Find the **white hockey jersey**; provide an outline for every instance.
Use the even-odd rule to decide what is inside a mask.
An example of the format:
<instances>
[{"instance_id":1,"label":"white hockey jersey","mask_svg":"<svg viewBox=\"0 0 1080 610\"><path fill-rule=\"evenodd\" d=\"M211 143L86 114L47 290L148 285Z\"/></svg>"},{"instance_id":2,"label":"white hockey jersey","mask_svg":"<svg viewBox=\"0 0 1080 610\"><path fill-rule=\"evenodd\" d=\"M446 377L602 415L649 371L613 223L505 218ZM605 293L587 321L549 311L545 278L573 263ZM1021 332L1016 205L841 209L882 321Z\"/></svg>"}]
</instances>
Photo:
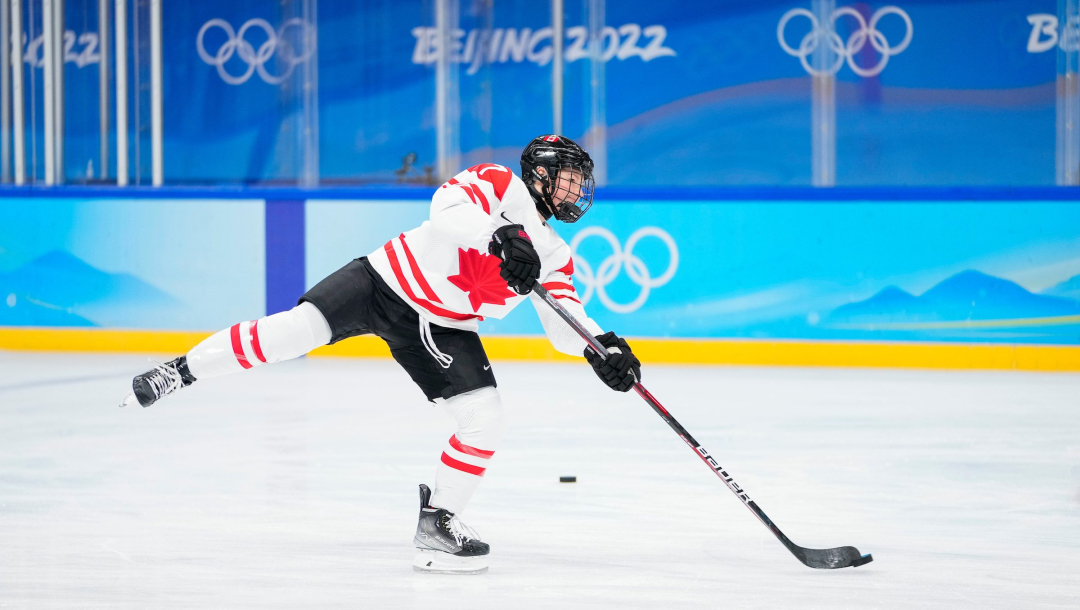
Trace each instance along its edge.
<instances>
[{"instance_id":1,"label":"white hockey jersey","mask_svg":"<svg viewBox=\"0 0 1080 610\"><path fill-rule=\"evenodd\" d=\"M601 328L586 315L573 285L573 264L570 248L538 213L526 185L508 168L493 164L481 164L463 171L438 188L432 199L429 220L418 227L393 238L367 257L373 267L400 298L431 323L476 332L479 320L488 317L501 319L526 298L510 289L500 275L499 258L488 253L488 246L494 231L500 226L515 224L523 225L541 259L540 282L594 335L603 334ZM529 294L554 349L567 354L581 356L587 344L535 294Z\"/></svg>"}]
</instances>

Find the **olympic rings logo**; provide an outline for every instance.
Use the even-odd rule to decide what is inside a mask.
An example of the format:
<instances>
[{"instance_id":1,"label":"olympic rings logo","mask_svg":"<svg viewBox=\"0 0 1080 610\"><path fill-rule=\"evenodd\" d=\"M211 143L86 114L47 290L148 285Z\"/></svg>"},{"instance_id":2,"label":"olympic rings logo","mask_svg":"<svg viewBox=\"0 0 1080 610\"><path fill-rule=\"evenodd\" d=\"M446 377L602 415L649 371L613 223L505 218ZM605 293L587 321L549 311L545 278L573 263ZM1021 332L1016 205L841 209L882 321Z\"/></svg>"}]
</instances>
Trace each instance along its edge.
<instances>
[{"instance_id":1,"label":"olympic rings logo","mask_svg":"<svg viewBox=\"0 0 1080 610\"><path fill-rule=\"evenodd\" d=\"M223 19L216 18L208 21L200 29L197 35L196 43L198 55L207 65L215 66L223 81L232 85L239 85L248 81L256 71L267 84L276 85L282 83L289 77L297 66L309 60L317 49L316 30L313 25L299 18L286 20L277 31L265 19L255 18L246 21L237 32ZM224 31L228 38L214 54L209 53L204 44L204 37L209 30L216 27ZM252 28L262 29L267 38L256 50L245 38L245 34ZM246 71L239 75L229 74L224 65L235 55L248 66ZM266 63L276 54L286 67L284 73L277 75L270 73L266 68ZM298 28L303 51L299 54L285 35L290 28Z\"/></svg>"},{"instance_id":2,"label":"olympic rings logo","mask_svg":"<svg viewBox=\"0 0 1080 610\"><path fill-rule=\"evenodd\" d=\"M679 258L676 243L668 233L657 227L643 227L632 233L623 249L612 232L603 227L587 227L575 235L570 244L576 269L575 277L584 289L581 295L582 304L587 303L594 293L609 310L618 313L630 313L639 309L646 301L652 289L662 286L671 280L678 268ZM667 247L669 254L668 268L654 279L645 263L632 252L638 242L645 237L659 238ZM595 273L590 263L578 254L577 250L582 241L593 236L603 238L610 246L613 253L601 262ZM639 295L630 303L617 303L606 293L606 287L615 281L624 268L630 279L640 287Z\"/></svg>"},{"instance_id":3,"label":"olympic rings logo","mask_svg":"<svg viewBox=\"0 0 1080 610\"><path fill-rule=\"evenodd\" d=\"M851 6L836 8L830 16L828 28L822 27L815 15L807 9L795 8L784 14L777 27L777 37L781 47L787 54L798 58L807 73L818 76L836 74L846 62L854 73L863 77L877 76L885 69L890 57L902 53L910 44L913 34L913 22L906 12L895 6L886 6L874 12L868 24L863 15ZM877 27L881 18L891 14L896 15L904 21L907 32L899 44L893 47ZM811 30L802 39L797 49L792 47L786 41L784 35L788 22L798 16L806 17L810 21ZM822 69L814 68L807 59L825 39L836 59ZM879 63L866 69L856 64L855 57L865 46L868 41L880 55ZM838 19L846 15L855 19L858 26L845 43L835 31L835 25Z\"/></svg>"}]
</instances>

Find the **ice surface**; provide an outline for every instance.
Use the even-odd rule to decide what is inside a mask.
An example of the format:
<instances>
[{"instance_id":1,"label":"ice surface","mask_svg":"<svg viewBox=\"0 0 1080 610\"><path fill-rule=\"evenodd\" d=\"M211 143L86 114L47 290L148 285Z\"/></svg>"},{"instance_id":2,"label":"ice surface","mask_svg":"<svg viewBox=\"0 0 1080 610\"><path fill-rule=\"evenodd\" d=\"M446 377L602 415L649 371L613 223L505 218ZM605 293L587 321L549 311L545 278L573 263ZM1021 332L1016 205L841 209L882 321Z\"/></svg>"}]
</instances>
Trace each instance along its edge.
<instances>
[{"instance_id":1,"label":"ice surface","mask_svg":"<svg viewBox=\"0 0 1080 610\"><path fill-rule=\"evenodd\" d=\"M492 568L483 576L432 576L411 570L418 483L431 482L442 444L454 429L447 415L430 405L391 361L306 359L204 381L149 409L116 407L131 376L148 368L144 357L0 352L0 608L671 608L1080 608L1080 375L1052 374L793 369L644 367L644 382L797 544L816 547L853 545L876 559L864 568L811 571L794 559L638 397L604 389L586 366L494 363L511 427L464 519L493 545ZM561 475L577 475L575 484L558 483Z\"/></svg>"}]
</instances>

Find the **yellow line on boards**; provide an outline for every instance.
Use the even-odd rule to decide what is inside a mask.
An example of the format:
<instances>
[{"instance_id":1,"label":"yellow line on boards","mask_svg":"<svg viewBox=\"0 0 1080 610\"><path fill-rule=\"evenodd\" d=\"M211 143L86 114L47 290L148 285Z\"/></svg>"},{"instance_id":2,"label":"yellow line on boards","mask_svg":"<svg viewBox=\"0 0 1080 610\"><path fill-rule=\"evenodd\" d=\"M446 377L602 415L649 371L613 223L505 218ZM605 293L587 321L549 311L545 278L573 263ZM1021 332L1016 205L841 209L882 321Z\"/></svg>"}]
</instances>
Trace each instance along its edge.
<instances>
[{"instance_id":1,"label":"yellow line on boards","mask_svg":"<svg viewBox=\"0 0 1080 610\"><path fill-rule=\"evenodd\" d=\"M631 345L644 363L735 365L824 366L1059 371L1080 371L1080 346L1053 346L998 344L846 342L832 341L694 339L631 338ZM0 327L0 349L79 352L121 352L183 354L211 333L207 332L94 329ZM579 359L556 352L545 337L486 336L482 340L492 360L573 361ZM372 335L350 339L314 350L312 356L386 358L391 356L384 342Z\"/></svg>"},{"instance_id":2,"label":"yellow line on boards","mask_svg":"<svg viewBox=\"0 0 1080 610\"><path fill-rule=\"evenodd\" d=\"M172 354L186 352L212 333L201 331L123 330L111 329L0 327L0 349L42 351L95 352L131 352Z\"/></svg>"},{"instance_id":3,"label":"yellow line on boards","mask_svg":"<svg viewBox=\"0 0 1080 610\"><path fill-rule=\"evenodd\" d=\"M1013 328L1070 325L1080 324L1080 315L1047 317L951 321L929 322L893 323L841 324L830 325L830 328L860 330L918 330L951 329L996 328Z\"/></svg>"}]
</instances>

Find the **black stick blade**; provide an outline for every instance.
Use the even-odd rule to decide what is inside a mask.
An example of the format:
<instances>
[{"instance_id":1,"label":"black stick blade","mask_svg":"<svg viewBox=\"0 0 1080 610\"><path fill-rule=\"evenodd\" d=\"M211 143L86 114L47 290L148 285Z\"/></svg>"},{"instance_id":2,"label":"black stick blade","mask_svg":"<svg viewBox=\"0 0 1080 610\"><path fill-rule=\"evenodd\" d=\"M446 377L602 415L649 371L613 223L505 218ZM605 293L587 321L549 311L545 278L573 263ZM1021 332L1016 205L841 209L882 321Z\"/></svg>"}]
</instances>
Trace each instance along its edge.
<instances>
[{"instance_id":1,"label":"black stick blade","mask_svg":"<svg viewBox=\"0 0 1080 610\"><path fill-rule=\"evenodd\" d=\"M817 569L835 569L860 566L873 561L872 554L863 555L854 547L846 546L827 549L809 549L798 547L793 552L806 566Z\"/></svg>"}]
</instances>

